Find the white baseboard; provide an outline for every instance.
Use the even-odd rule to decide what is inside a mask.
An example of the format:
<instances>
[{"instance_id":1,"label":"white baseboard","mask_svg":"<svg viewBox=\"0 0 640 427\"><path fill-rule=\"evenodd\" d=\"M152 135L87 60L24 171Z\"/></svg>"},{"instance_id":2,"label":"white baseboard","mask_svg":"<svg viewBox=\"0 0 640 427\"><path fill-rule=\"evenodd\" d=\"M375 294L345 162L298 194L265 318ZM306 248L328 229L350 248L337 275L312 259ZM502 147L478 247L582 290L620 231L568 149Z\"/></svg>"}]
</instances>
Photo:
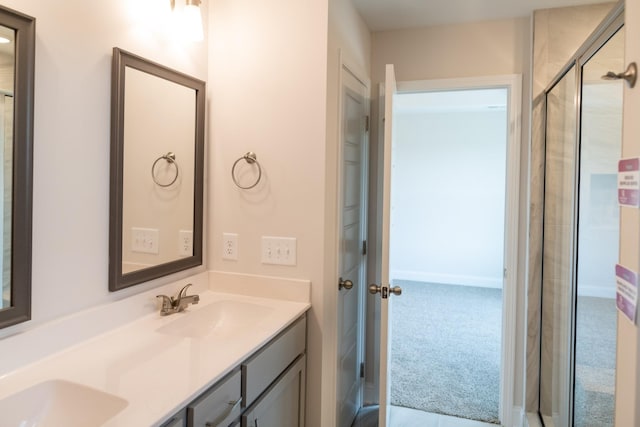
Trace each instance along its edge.
<instances>
[{"instance_id":1,"label":"white baseboard","mask_svg":"<svg viewBox=\"0 0 640 427\"><path fill-rule=\"evenodd\" d=\"M511 423L509 424L505 424L505 427L525 427L525 414L523 408L518 406L514 406L512 409L511 415Z\"/></svg>"},{"instance_id":2,"label":"white baseboard","mask_svg":"<svg viewBox=\"0 0 640 427\"><path fill-rule=\"evenodd\" d=\"M523 427L543 427L539 417L538 414L527 412L524 421Z\"/></svg>"},{"instance_id":3,"label":"white baseboard","mask_svg":"<svg viewBox=\"0 0 640 427\"><path fill-rule=\"evenodd\" d=\"M503 285L503 281L502 277L476 276L471 276L447 274L418 271L400 270L391 270L390 275L392 280L406 280L445 284L471 286L479 287L496 288L502 289Z\"/></svg>"},{"instance_id":4,"label":"white baseboard","mask_svg":"<svg viewBox=\"0 0 640 427\"><path fill-rule=\"evenodd\" d=\"M591 285L583 283L578 283L578 296L585 296L594 297L616 299L616 286L611 286Z\"/></svg>"}]
</instances>

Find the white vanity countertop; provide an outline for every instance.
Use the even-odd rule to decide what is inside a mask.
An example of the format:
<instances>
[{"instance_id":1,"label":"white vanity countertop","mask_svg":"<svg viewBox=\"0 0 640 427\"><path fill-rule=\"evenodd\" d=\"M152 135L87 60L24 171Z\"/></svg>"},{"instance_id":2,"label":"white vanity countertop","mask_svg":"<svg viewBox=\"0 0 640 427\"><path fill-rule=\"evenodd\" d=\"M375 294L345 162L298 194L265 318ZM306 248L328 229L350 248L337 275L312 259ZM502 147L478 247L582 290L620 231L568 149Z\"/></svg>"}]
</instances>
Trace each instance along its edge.
<instances>
[{"instance_id":1,"label":"white vanity countertop","mask_svg":"<svg viewBox=\"0 0 640 427\"><path fill-rule=\"evenodd\" d=\"M93 338L0 377L0 399L47 380L60 379L87 386L128 400L128 405L104 425L110 427L150 426L160 424L204 391L309 309L310 303L215 292L208 290L200 293L200 304L189 306L187 311L163 317L156 313L145 316L133 322ZM191 337L170 335L157 331L162 327L184 319L220 301L256 304L270 308L260 321L234 327L234 332Z\"/></svg>"}]
</instances>

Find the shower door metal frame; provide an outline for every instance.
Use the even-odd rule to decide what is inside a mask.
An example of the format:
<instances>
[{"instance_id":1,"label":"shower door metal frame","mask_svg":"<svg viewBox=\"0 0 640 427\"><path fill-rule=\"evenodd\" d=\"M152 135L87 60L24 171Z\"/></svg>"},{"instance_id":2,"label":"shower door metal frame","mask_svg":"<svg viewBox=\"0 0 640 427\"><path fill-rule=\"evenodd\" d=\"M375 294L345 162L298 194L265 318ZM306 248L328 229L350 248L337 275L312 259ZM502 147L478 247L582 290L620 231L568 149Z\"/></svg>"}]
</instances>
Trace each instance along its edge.
<instances>
[{"instance_id":1,"label":"shower door metal frame","mask_svg":"<svg viewBox=\"0 0 640 427\"><path fill-rule=\"evenodd\" d=\"M577 279L578 243L580 171L580 156L582 125L582 99L583 67L624 25L624 1L620 1L609 13L554 78L544 91L545 97L544 115L545 131L545 143L544 148L546 152L547 97L560 81L574 68L576 89L575 96L576 127L574 137L574 149L573 156L574 164L573 199L572 250L571 265L572 265L570 285L570 308L569 341L568 345L570 371L566 373L570 390L568 416L570 426L574 426L575 372L576 324L577 302ZM543 167L546 181L546 155ZM540 412L538 407L538 414L544 426ZM543 224L544 222L544 207L543 209ZM543 352L540 348L540 357ZM544 263L541 268L544 270Z\"/></svg>"}]
</instances>

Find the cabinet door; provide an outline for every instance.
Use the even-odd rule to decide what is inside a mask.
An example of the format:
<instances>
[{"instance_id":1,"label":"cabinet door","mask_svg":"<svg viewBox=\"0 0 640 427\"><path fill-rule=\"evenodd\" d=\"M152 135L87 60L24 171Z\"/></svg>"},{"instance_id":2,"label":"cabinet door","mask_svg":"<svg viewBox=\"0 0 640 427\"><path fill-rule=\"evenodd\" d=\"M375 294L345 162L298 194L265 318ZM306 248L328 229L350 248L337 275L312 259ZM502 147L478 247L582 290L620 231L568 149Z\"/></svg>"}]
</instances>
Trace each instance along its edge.
<instances>
[{"instance_id":1,"label":"cabinet door","mask_svg":"<svg viewBox=\"0 0 640 427\"><path fill-rule=\"evenodd\" d=\"M245 413L242 418L242 427L304 427L306 357L303 353L296 360L266 391Z\"/></svg>"},{"instance_id":2,"label":"cabinet door","mask_svg":"<svg viewBox=\"0 0 640 427\"><path fill-rule=\"evenodd\" d=\"M257 352L242 364L244 405L250 407L269 385L275 381L300 354L304 353L306 345L306 317L303 316L292 325Z\"/></svg>"}]
</instances>

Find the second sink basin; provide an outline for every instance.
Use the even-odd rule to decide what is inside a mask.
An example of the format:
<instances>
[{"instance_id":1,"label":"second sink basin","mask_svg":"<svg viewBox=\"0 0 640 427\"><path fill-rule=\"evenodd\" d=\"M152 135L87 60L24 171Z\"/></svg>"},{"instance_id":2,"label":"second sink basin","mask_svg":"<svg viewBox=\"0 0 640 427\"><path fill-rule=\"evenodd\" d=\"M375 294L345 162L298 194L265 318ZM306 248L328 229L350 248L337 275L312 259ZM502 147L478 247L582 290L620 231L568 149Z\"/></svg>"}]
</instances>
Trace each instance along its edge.
<instances>
[{"instance_id":1,"label":"second sink basin","mask_svg":"<svg viewBox=\"0 0 640 427\"><path fill-rule=\"evenodd\" d=\"M221 337L229 336L245 328L249 328L271 313L274 308L249 302L230 300L216 301L193 312L186 312L175 315L181 317L159 328L156 332L174 336L195 338L213 335Z\"/></svg>"},{"instance_id":2,"label":"second sink basin","mask_svg":"<svg viewBox=\"0 0 640 427\"><path fill-rule=\"evenodd\" d=\"M129 404L125 399L82 385L62 380L50 380L38 384L0 400L0 426L41 427L56 427L60 426L74 427L100 426L124 409Z\"/></svg>"}]
</instances>

